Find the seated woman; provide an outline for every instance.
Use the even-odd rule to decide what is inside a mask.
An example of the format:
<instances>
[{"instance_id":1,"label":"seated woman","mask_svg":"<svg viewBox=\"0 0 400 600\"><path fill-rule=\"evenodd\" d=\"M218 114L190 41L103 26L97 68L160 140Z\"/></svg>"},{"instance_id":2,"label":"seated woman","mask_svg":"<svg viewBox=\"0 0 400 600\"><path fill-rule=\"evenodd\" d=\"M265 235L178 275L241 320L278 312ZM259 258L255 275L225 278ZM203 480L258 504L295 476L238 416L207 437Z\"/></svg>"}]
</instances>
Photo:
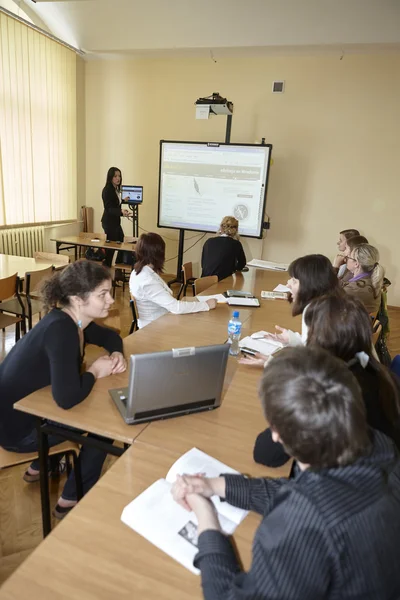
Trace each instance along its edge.
<instances>
[{"instance_id":1,"label":"seated woman","mask_svg":"<svg viewBox=\"0 0 400 600\"><path fill-rule=\"evenodd\" d=\"M352 251L347 259L347 269L352 273L352 277L346 281L340 282L346 294L358 297L363 303L365 307L370 314L376 314L380 307L384 276L385 272L383 267L379 263L379 252L375 247L368 244L361 244Z\"/></svg>"},{"instance_id":2,"label":"seated woman","mask_svg":"<svg viewBox=\"0 0 400 600\"><path fill-rule=\"evenodd\" d=\"M345 270L345 252L346 241L351 237L360 235L359 231L355 229L346 229L341 231L339 235L339 239L337 243L338 249L338 253L334 259L333 266L338 274L339 277L342 276Z\"/></svg>"},{"instance_id":3,"label":"seated woman","mask_svg":"<svg viewBox=\"0 0 400 600\"><path fill-rule=\"evenodd\" d=\"M362 303L357 299L342 295L332 295L318 298L311 303L307 311L305 322L308 328L307 346L322 348L346 362L359 383L363 396L369 426L382 432L393 439L400 450L400 399L399 380L376 360L372 352L372 327L371 320ZM271 430L267 429L257 437L254 450L254 458L256 462L273 467L282 466L290 458L278 444L273 444Z\"/></svg>"},{"instance_id":4,"label":"seated woman","mask_svg":"<svg viewBox=\"0 0 400 600\"><path fill-rule=\"evenodd\" d=\"M35 417L13 409L13 404L31 393L51 385L53 398L61 408L68 409L82 402L89 394L92 389L96 379L125 371L126 363L123 354L122 340L118 334L93 322L94 318L105 318L114 301L110 293L112 280L109 270L100 264L83 260L71 264L44 283L42 293L45 315L12 349L0 365L0 444L4 449L15 452L32 452L38 450L38 442ZM84 494L96 483L100 475L106 453L96 448L84 445L80 453L83 488ZM72 473L66 483L53 515L61 519L76 503L77 499L74 477ZM97 359L85 372L81 373L85 344L95 344L106 349L108 354ZM28 483L39 479L38 461L34 461L23 477ZM62 440L54 436L49 436L49 446L58 445Z\"/></svg>"},{"instance_id":5,"label":"seated woman","mask_svg":"<svg viewBox=\"0 0 400 600\"><path fill-rule=\"evenodd\" d=\"M278 326L275 328L281 333L275 334L269 334L269 337L292 346L305 344L307 339L307 328L304 319L307 308L310 302L317 297L330 293L340 293L340 288L337 277L328 258L319 254L314 254L301 257L295 260L290 264L288 269L290 277L286 285L292 290L288 301L293 303L292 308L292 316L302 315L302 327L301 334Z\"/></svg>"},{"instance_id":6,"label":"seated woman","mask_svg":"<svg viewBox=\"0 0 400 600\"><path fill-rule=\"evenodd\" d=\"M217 303L215 299L197 302L189 302L179 301L174 298L170 289L160 276L163 271L165 260L165 243L161 236L155 233L143 233L138 241L136 249L136 262L130 278L130 292L135 299L138 311L138 327L142 328L162 316L170 312L174 314L184 314L208 311L215 308Z\"/></svg>"},{"instance_id":7,"label":"seated woman","mask_svg":"<svg viewBox=\"0 0 400 600\"><path fill-rule=\"evenodd\" d=\"M198 551L193 564L200 569L205 600L263 599L306 600L373 600L389 600L400 597L400 570L398 566L400 551L400 460L392 442L383 433L368 429L360 389L354 377L343 362L319 348L285 348L264 372L260 388L260 396L264 414L273 429L273 435L297 461L294 478L254 478L230 474L209 478L199 475L178 475L172 490L174 499L184 508L195 513L198 526ZM248 571L244 571L230 538L223 534L214 505L209 499L215 495L234 506L259 513L261 521L253 540L252 563Z\"/></svg>"},{"instance_id":8,"label":"seated woman","mask_svg":"<svg viewBox=\"0 0 400 600\"><path fill-rule=\"evenodd\" d=\"M203 247L201 263L202 265L202 277L217 275L219 280L223 279L244 268L246 264L246 257L241 242L237 239L238 231L238 220L231 216L225 216L222 221L218 233L218 237L211 238L206 241Z\"/></svg>"},{"instance_id":9,"label":"seated woman","mask_svg":"<svg viewBox=\"0 0 400 600\"><path fill-rule=\"evenodd\" d=\"M351 254L352 251L358 246L362 244L369 244L368 240L363 236L360 235L351 237L347 240L345 245L342 258L343 262L338 270L338 276L341 282L347 281L352 278L352 273L347 268L347 259Z\"/></svg>"}]
</instances>

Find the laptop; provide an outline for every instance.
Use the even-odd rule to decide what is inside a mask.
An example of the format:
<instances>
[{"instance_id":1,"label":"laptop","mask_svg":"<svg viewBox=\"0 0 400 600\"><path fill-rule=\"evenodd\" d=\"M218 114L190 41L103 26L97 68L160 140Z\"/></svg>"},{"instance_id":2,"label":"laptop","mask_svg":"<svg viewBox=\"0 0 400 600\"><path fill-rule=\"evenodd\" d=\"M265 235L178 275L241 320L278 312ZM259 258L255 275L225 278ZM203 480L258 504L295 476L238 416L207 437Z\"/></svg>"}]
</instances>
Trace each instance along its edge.
<instances>
[{"instance_id":1,"label":"laptop","mask_svg":"<svg viewBox=\"0 0 400 600\"><path fill-rule=\"evenodd\" d=\"M108 391L127 424L134 424L184 415L214 409L220 406L229 350L228 344L199 347L180 348L168 351L134 355L130 356L130 371L128 388L113 389Z\"/></svg>"},{"instance_id":2,"label":"laptop","mask_svg":"<svg viewBox=\"0 0 400 600\"><path fill-rule=\"evenodd\" d=\"M129 205L140 204L143 202L143 186L123 185L121 187L121 196L122 200L128 199L126 201Z\"/></svg>"}]
</instances>

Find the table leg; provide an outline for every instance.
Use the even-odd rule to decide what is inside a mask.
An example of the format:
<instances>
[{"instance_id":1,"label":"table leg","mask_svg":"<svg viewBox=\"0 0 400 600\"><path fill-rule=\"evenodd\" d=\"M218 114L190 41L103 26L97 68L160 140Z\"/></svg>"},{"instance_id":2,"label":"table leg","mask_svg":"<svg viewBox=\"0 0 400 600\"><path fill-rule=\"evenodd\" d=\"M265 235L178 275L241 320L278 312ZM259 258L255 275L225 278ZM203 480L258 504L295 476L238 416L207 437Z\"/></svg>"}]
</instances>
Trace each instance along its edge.
<instances>
[{"instance_id":1,"label":"table leg","mask_svg":"<svg viewBox=\"0 0 400 600\"><path fill-rule=\"evenodd\" d=\"M78 257L78 247L79 246L75 245L75 261L77 261Z\"/></svg>"},{"instance_id":2,"label":"table leg","mask_svg":"<svg viewBox=\"0 0 400 600\"><path fill-rule=\"evenodd\" d=\"M46 537L51 531L51 521L50 508L49 489L48 466L48 441L47 434L42 429L42 421L39 417L37 420L38 446L39 458L40 480L41 507L42 513L42 517L43 537Z\"/></svg>"},{"instance_id":3,"label":"table leg","mask_svg":"<svg viewBox=\"0 0 400 600\"><path fill-rule=\"evenodd\" d=\"M56 253L59 254L59 253L61 242L56 241Z\"/></svg>"}]
</instances>

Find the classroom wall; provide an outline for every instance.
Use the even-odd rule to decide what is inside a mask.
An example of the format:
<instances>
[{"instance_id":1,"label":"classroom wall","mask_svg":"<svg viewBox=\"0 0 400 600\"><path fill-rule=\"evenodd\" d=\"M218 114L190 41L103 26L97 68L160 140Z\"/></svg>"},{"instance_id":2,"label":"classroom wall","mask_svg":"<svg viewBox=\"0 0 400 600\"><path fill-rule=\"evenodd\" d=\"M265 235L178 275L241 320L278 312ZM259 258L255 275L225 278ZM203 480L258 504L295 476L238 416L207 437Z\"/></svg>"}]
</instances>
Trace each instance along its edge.
<instances>
[{"instance_id":1,"label":"classroom wall","mask_svg":"<svg viewBox=\"0 0 400 600\"><path fill-rule=\"evenodd\" d=\"M356 227L380 249L381 259L393 284L389 292L389 304L400 306L400 272L397 263L399 244L399 209L400 54L347 54L342 59L337 55L233 57L218 59L216 63L210 58L183 58L92 61L86 63L86 202L95 208L95 222L99 227L102 212L101 193L107 170L111 165L121 167L125 183L144 185L144 204L140 208L140 225L147 230L156 230L159 145L159 139L224 141L226 119L215 117L207 121L195 121L194 101L217 90L235 103L231 142L253 142L263 137L274 146L267 205L272 227L263 241L242 239L248 256L287 262L305 253L320 252L333 257L340 228ZM163 229L159 232L167 237L167 257L175 257L177 232ZM203 240L185 255L185 260L192 260L197 270ZM272 80L286 80L285 94L271 94ZM187 248L196 241L194 232L186 232ZM177 262L169 261L166 270L173 273ZM131 227L127 224L124 231L131 234Z\"/></svg>"}]
</instances>

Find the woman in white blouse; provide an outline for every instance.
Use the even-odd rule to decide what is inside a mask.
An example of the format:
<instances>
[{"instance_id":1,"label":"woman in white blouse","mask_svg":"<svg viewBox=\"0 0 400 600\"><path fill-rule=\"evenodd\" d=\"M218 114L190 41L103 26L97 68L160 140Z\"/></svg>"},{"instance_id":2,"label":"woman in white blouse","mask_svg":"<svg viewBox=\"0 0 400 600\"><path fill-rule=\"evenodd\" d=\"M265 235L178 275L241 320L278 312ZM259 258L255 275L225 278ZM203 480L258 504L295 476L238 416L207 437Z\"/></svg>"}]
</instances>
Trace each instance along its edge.
<instances>
[{"instance_id":1,"label":"woman in white blouse","mask_svg":"<svg viewBox=\"0 0 400 600\"><path fill-rule=\"evenodd\" d=\"M130 293L135 299L138 311L138 327L142 328L167 313L184 314L206 311L215 308L217 303L215 299L197 302L189 302L179 301L174 298L170 289L160 276L163 270L165 259L165 243L161 236L155 233L143 233L138 241L136 249L136 262L130 278Z\"/></svg>"}]
</instances>

